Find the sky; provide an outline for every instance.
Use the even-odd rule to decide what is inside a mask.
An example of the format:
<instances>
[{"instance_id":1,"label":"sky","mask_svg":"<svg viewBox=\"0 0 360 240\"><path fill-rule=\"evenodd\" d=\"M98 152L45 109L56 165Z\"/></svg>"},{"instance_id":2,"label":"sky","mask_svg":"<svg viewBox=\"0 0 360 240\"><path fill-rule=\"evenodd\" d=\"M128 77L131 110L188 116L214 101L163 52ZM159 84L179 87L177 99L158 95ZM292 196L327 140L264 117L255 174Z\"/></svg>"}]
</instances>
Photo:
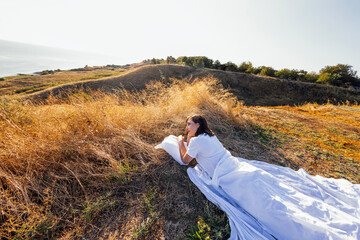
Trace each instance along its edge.
<instances>
[{"instance_id":1,"label":"sky","mask_svg":"<svg viewBox=\"0 0 360 240\"><path fill-rule=\"evenodd\" d=\"M223 63L229 61L239 64L244 61L251 61L254 66L270 66L278 70L283 68L298 69L317 72L326 65L349 64L360 73L360 0L352 0L216 0L133 0L129 1L115 0L31 0L0 0L0 39L47 46L92 52L115 56L121 64L132 63L155 57L160 58L186 56L205 56Z\"/></svg>"}]
</instances>

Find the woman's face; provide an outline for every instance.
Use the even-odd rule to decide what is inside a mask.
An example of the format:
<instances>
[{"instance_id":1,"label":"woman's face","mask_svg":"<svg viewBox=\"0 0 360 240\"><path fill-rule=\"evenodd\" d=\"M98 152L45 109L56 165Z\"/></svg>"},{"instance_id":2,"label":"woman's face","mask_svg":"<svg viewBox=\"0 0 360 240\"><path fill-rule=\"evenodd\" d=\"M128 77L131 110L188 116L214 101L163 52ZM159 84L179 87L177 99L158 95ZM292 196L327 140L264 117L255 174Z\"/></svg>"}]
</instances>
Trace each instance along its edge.
<instances>
[{"instance_id":1,"label":"woman's face","mask_svg":"<svg viewBox=\"0 0 360 240\"><path fill-rule=\"evenodd\" d=\"M186 130L187 130L188 136L195 136L195 134L198 129L200 125L199 123L192 122L194 121L190 118L187 123Z\"/></svg>"}]
</instances>

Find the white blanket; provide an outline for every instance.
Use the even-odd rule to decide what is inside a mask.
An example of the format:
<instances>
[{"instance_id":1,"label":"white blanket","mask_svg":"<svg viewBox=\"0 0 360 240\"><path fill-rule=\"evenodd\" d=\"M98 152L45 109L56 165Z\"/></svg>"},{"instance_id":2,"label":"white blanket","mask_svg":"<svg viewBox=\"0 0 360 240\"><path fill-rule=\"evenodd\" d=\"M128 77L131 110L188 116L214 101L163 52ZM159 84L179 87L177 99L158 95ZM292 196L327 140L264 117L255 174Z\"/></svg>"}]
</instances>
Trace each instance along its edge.
<instances>
[{"instance_id":1,"label":"white blanket","mask_svg":"<svg viewBox=\"0 0 360 240\"><path fill-rule=\"evenodd\" d=\"M188 168L188 174L191 180L204 194L208 199L228 214L231 231L231 239L242 239L247 240L254 239L284 239L289 240L320 239L360 239L360 185L351 183L343 179L335 179L318 176L312 176L302 169L295 171L289 168L274 165L258 161L250 161L242 158L228 157L220 160L211 179L199 165L194 168ZM161 148L168 152L176 161L182 164L180 157L176 136L169 136L155 148Z\"/></svg>"}]
</instances>

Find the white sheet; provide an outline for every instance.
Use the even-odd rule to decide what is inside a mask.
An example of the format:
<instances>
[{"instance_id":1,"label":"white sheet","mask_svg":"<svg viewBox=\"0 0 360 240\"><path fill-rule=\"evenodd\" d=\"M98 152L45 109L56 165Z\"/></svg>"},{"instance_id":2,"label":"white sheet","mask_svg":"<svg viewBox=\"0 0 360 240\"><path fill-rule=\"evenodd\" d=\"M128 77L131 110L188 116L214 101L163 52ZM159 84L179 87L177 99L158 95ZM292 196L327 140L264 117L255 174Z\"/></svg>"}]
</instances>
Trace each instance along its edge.
<instances>
[{"instance_id":1,"label":"white sheet","mask_svg":"<svg viewBox=\"0 0 360 240\"><path fill-rule=\"evenodd\" d=\"M167 153L173 157L175 161L176 161L181 165L188 165L182 162L179 150L179 145L177 139L177 137L173 135L169 135L161 143L156 146L155 145L155 149L164 149ZM186 144L185 145L186 147Z\"/></svg>"},{"instance_id":2,"label":"white sheet","mask_svg":"<svg viewBox=\"0 0 360 240\"><path fill-rule=\"evenodd\" d=\"M258 161L253 161L232 157L219 160L212 179L198 166L194 168L189 168L187 172L191 180L204 194L208 199L228 214L231 230L231 239L242 239L246 240L253 239L314 239L360 239L360 184L351 184L348 180L326 178L319 176L311 176L302 169L298 171ZM173 156L180 158L176 137L167 137L157 148L162 148Z\"/></svg>"}]
</instances>

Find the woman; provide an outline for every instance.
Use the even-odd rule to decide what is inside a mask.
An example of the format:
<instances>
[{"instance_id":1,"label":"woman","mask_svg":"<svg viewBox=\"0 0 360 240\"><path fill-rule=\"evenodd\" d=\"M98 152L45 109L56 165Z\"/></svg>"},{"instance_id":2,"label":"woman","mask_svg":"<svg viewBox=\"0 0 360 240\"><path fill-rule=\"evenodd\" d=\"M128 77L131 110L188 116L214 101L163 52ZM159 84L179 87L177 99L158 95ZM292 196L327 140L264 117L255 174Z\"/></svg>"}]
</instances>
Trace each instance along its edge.
<instances>
[{"instance_id":1,"label":"woman","mask_svg":"<svg viewBox=\"0 0 360 240\"><path fill-rule=\"evenodd\" d=\"M262 162L233 157L222 145L214 134L209 128L207 122L204 117L196 115L186 118L187 147L182 136L177 136L178 148L182 162L186 164L195 158L199 165L193 169L189 167L188 172L191 179L206 196L209 200L217 205L228 214L231 228L231 239L345 239L360 239L360 184L353 184L343 179L329 179L318 176L311 176L302 169L298 171ZM163 144L158 148L162 148L169 152ZM173 141L172 138L167 138L163 141ZM175 159L179 155L171 154Z\"/></svg>"},{"instance_id":2,"label":"woman","mask_svg":"<svg viewBox=\"0 0 360 240\"><path fill-rule=\"evenodd\" d=\"M182 135L178 136L178 140L181 159L185 164L189 164L191 160L196 158L197 163L212 177L213 174L218 161L224 157L229 157L230 153L226 150L214 134L209 128L207 122L205 118L199 115L194 115L196 116L187 117L186 122L186 127L185 132L187 136L187 149L184 142L184 138Z\"/></svg>"}]
</instances>

